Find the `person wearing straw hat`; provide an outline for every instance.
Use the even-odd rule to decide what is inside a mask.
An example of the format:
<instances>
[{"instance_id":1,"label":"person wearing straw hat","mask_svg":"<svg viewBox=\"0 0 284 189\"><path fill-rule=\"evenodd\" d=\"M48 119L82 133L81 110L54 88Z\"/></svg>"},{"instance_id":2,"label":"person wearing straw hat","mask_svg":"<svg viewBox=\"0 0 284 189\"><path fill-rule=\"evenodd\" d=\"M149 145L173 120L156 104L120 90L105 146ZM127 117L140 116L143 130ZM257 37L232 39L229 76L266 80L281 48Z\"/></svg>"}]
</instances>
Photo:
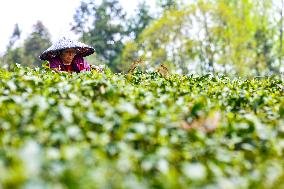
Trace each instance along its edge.
<instances>
[{"instance_id":1,"label":"person wearing straw hat","mask_svg":"<svg viewBox=\"0 0 284 189\"><path fill-rule=\"evenodd\" d=\"M46 50L40 55L40 59L43 60L47 60L49 63L49 67L54 70L59 71L76 72L78 73L84 71L90 71L91 67L89 63L85 61L83 57L88 56L94 53L94 48L83 43L69 39L65 37L63 37Z\"/></svg>"}]
</instances>

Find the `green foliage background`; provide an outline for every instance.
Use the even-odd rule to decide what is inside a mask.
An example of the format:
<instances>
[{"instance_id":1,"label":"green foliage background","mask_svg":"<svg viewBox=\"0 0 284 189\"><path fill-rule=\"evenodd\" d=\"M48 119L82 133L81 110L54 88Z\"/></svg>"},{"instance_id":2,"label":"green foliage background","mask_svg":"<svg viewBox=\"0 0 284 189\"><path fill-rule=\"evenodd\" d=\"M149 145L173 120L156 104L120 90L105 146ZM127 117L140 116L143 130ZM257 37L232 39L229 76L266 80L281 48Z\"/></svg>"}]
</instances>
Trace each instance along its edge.
<instances>
[{"instance_id":1,"label":"green foliage background","mask_svg":"<svg viewBox=\"0 0 284 189\"><path fill-rule=\"evenodd\" d=\"M0 188L140 188L284 188L284 121L283 78L275 77L268 77L244 79L232 79L223 75L186 76L173 74L165 78L155 72L141 72L137 70L131 75L114 74L108 69L105 73L87 72L76 74L56 73L44 68L24 68L17 65L12 72L0 69Z\"/></svg>"},{"instance_id":2,"label":"green foliage background","mask_svg":"<svg viewBox=\"0 0 284 189\"><path fill-rule=\"evenodd\" d=\"M140 2L131 15L127 14L118 0L103 0L99 2L88 0L83 0L74 12L72 26L72 31L76 33L81 41L95 47L96 53L86 59L92 64L106 64L113 72L126 72L133 61L143 57L148 69L154 68L163 63L171 69L172 73L193 74L221 73L234 76L263 76L283 73L284 69L283 28L284 0L199 0L195 1L175 0L156 0L156 6L153 13L146 0ZM38 57L50 44L50 37L47 29L40 21L35 24L30 36L21 44L17 44L21 36L21 31L18 25L16 24L5 54L0 59L0 65L9 65L16 63L32 67L42 65Z\"/></svg>"}]
</instances>

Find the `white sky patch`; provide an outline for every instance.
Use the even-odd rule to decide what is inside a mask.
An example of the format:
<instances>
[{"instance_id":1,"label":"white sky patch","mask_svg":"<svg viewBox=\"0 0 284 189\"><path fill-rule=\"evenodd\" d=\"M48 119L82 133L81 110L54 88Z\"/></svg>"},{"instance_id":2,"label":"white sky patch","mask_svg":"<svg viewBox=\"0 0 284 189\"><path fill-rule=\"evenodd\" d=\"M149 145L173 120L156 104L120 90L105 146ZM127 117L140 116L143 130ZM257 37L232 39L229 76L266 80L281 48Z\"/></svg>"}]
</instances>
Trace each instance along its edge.
<instances>
[{"instance_id":1,"label":"white sky patch","mask_svg":"<svg viewBox=\"0 0 284 189\"><path fill-rule=\"evenodd\" d=\"M42 0L27 0L23 1L15 0L10 0L8 1L1 2L0 9L0 22L2 26L0 32L1 30L0 39L0 52L4 51L8 43L9 39L12 34L15 24L18 23L19 27L22 32L21 37L22 39L32 32L32 26L40 19L48 29L51 34L53 41L57 38L70 30L70 22L72 22L76 7L78 7L80 3L80 0L48 0L50 1Z\"/></svg>"}]
</instances>

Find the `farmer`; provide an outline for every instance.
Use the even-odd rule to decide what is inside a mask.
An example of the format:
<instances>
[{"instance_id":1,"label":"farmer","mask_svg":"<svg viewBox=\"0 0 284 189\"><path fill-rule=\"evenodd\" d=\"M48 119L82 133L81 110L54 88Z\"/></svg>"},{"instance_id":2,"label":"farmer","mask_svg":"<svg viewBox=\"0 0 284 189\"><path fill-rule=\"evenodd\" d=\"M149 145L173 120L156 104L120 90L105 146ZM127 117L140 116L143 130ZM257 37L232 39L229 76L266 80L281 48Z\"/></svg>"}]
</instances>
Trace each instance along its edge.
<instances>
[{"instance_id":1,"label":"farmer","mask_svg":"<svg viewBox=\"0 0 284 189\"><path fill-rule=\"evenodd\" d=\"M87 45L83 43L79 42L63 37L46 50L40 55L40 59L43 60L47 60L49 63L49 67L54 70L59 71L76 72L78 73L84 71L90 71L91 67L89 63L82 58L89 55L90 55L94 53L94 48Z\"/></svg>"}]
</instances>

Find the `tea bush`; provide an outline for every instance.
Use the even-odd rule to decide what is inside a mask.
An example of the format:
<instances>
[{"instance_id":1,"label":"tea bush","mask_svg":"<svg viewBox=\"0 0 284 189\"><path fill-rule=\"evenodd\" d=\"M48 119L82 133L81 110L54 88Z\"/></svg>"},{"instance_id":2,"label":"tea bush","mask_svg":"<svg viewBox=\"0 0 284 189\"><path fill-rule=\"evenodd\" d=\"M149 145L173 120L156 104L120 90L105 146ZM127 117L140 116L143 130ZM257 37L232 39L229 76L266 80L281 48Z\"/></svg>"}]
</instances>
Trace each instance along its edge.
<instances>
[{"instance_id":1,"label":"tea bush","mask_svg":"<svg viewBox=\"0 0 284 189\"><path fill-rule=\"evenodd\" d=\"M197 76L170 75L164 78L160 73L135 71L131 74L114 74L107 70L103 73L89 72L74 74L53 72L44 68L29 69L18 66L14 71L0 69L0 188L78 188L82 189L95 188L250 188L284 188L284 120L283 79L274 77L243 79L234 79L224 76L213 75Z\"/></svg>"}]
</instances>

